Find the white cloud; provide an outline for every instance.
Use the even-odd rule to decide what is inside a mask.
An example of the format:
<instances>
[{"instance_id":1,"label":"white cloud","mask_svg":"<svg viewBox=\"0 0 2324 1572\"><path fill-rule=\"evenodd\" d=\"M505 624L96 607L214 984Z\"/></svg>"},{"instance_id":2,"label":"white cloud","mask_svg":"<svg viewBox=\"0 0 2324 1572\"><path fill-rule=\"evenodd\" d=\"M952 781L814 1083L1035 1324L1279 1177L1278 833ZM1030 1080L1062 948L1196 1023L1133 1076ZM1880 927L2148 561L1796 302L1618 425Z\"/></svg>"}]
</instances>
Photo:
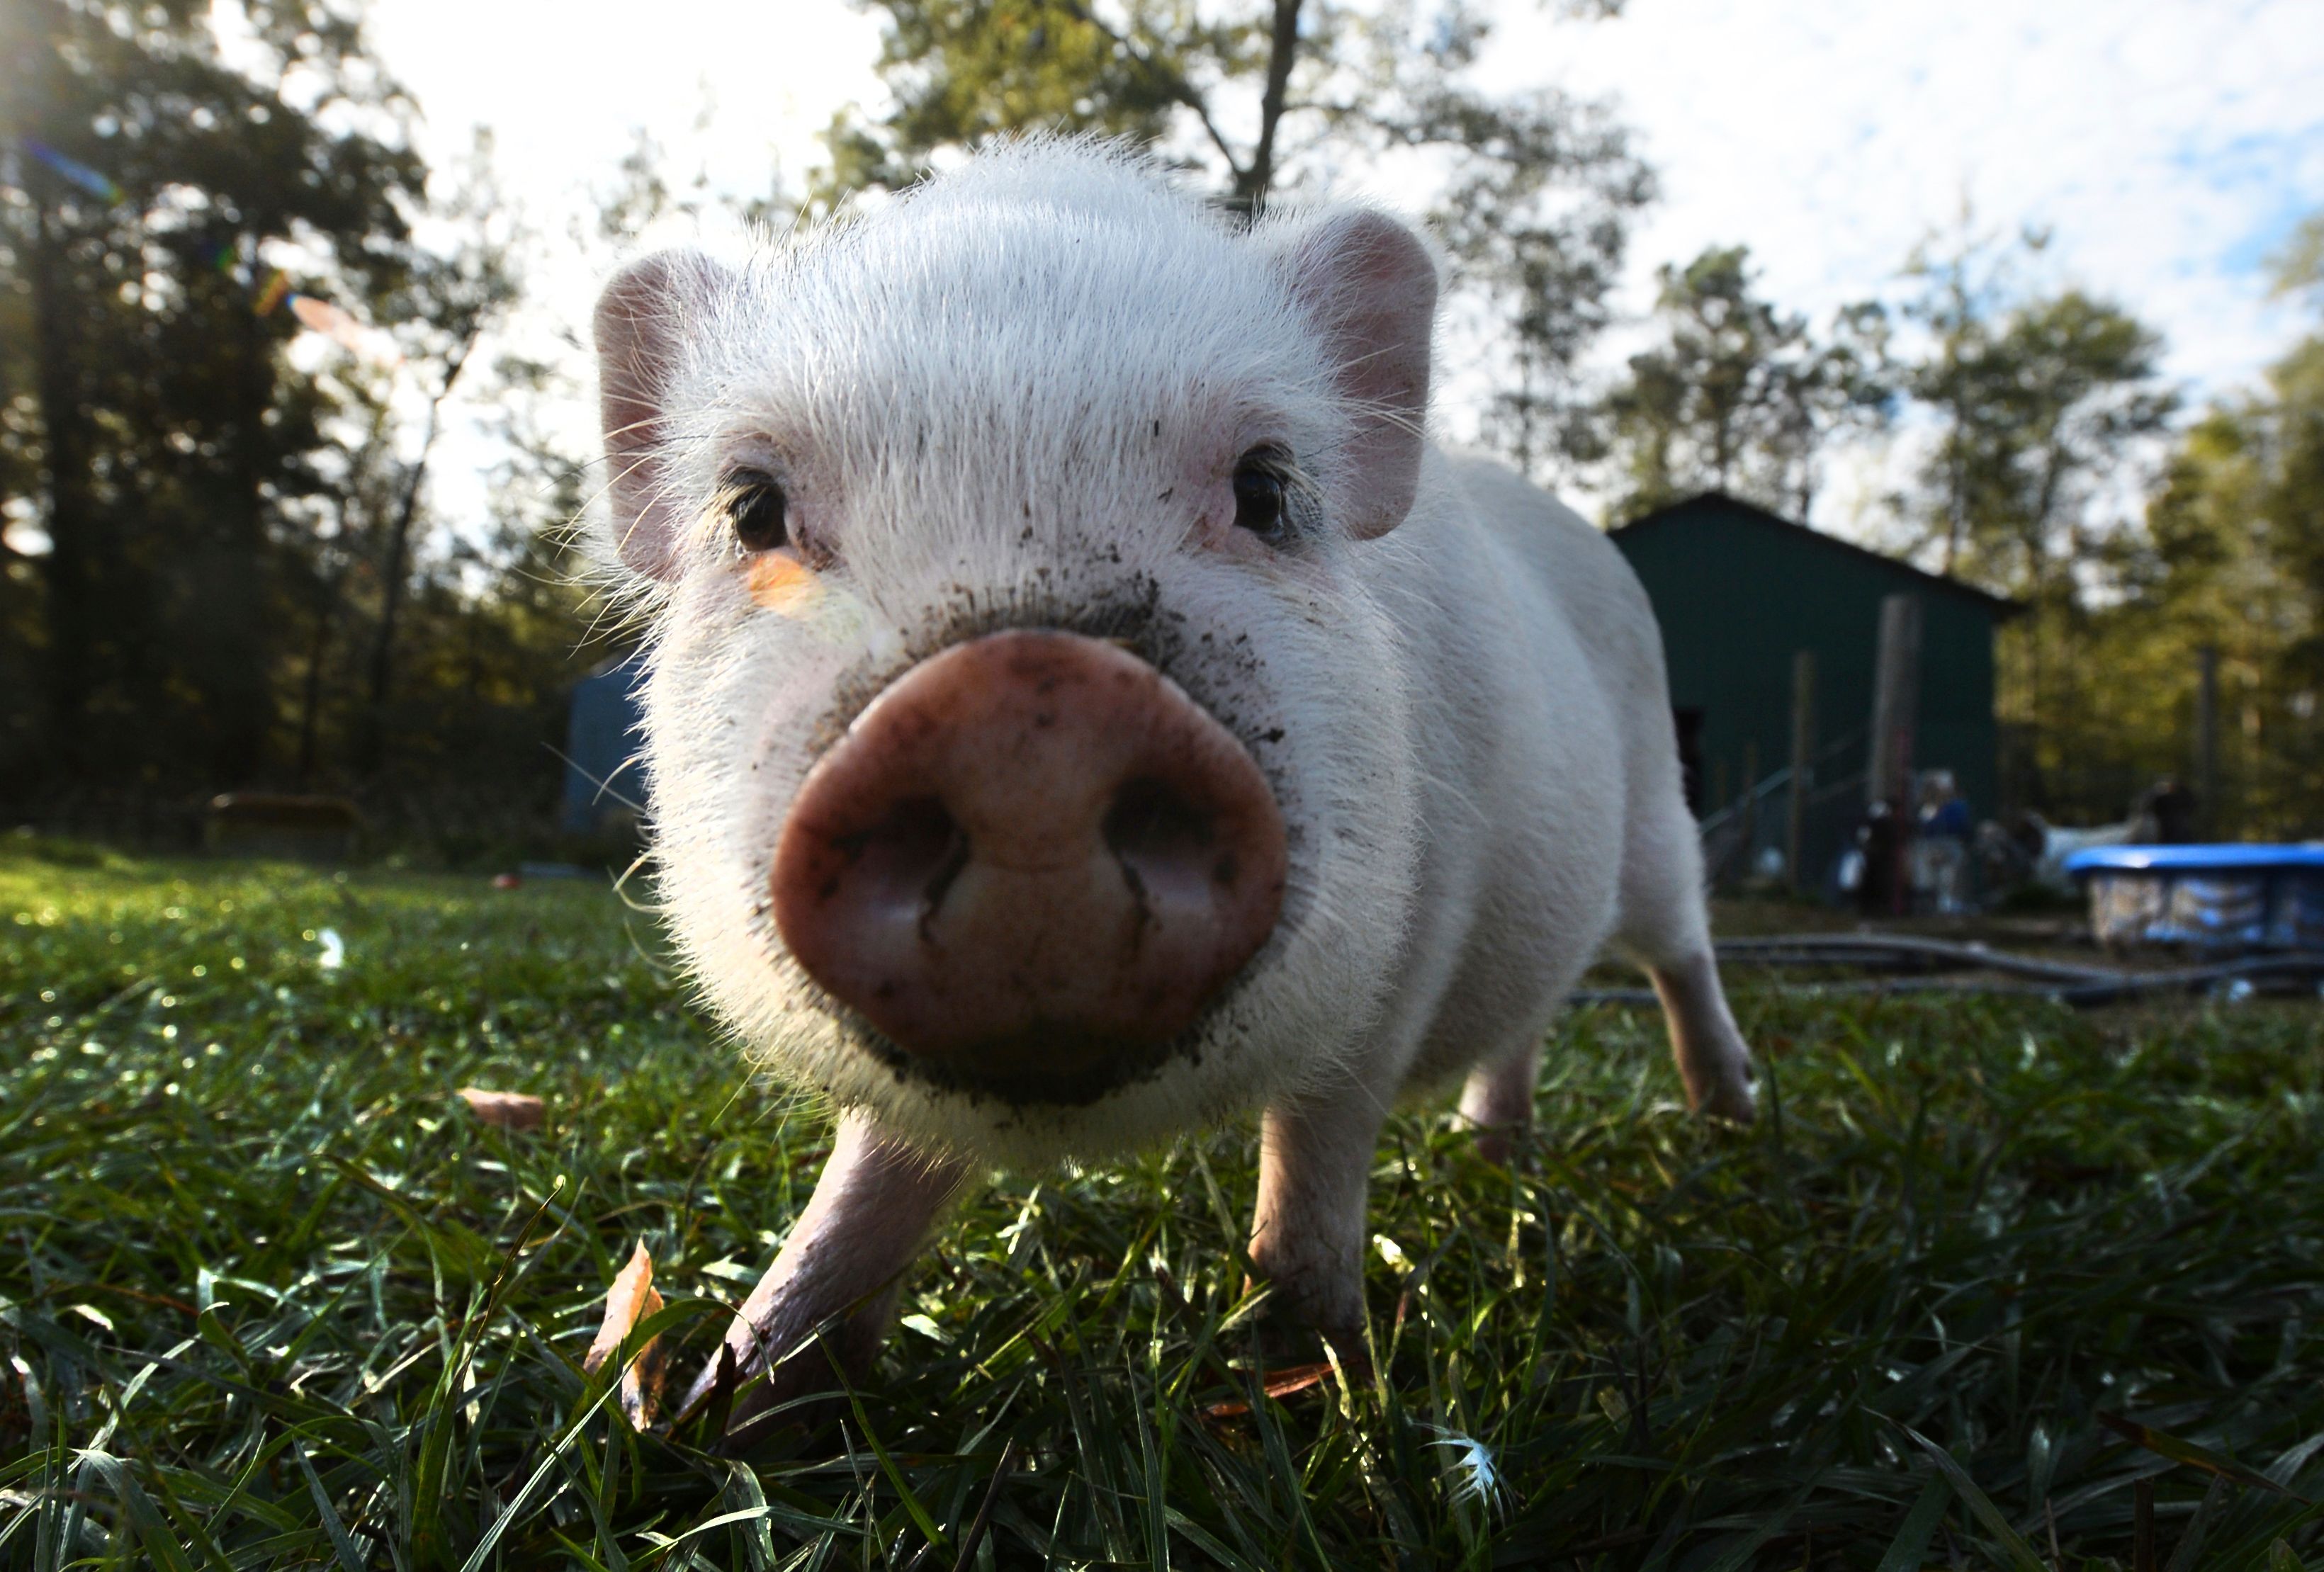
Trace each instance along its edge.
<instances>
[{"instance_id":1,"label":"white cloud","mask_svg":"<svg viewBox=\"0 0 2324 1572\"><path fill-rule=\"evenodd\" d=\"M1748 244L1775 299L1817 314L1888 289L1914 243L1957 225L1966 200L1981 229L2049 228L2052 274L2116 299L2167 336L2167 370L2200 399L2251 382L2301 327L2295 309L2269 297L2263 261L2301 215L2324 203L2324 14L2312 0L2055 1L2045 5L1860 4L1844 0L1633 0L1620 21L1591 26L1552 25L1529 8L1513 8L1492 57L1502 87L1542 79L1617 101L1662 177L1665 197L1637 232L1625 307L1644 312L1654 262L1687 258L1709 244ZM1868 452L1840 466L1871 485L1891 465ZM1845 511L1849 485L1840 485L1819 512Z\"/></svg>"},{"instance_id":2,"label":"white cloud","mask_svg":"<svg viewBox=\"0 0 2324 1572\"><path fill-rule=\"evenodd\" d=\"M1623 305L1642 314L1653 266L1720 242L1748 244L1775 299L1814 314L1889 288L1914 244L1956 221L1965 197L1986 227L2049 226L2057 275L2115 297L2168 335L2170 370L2202 396L2249 382L2298 330L2296 312L2268 298L2260 260L2301 214L2324 205L2324 12L2314 0L2075 0L1864 5L1861 0L1632 0L1622 18L1598 24L1554 21L1554 7L1508 0L1489 60L1493 86L1512 89L1550 83L1616 100L1662 177L1665 197L1638 229ZM472 123L493 127L503 179L544 232L560 235L644 127L672 153L673 173L738 197L763 193L777 165L795 180L816 157L815 136L841 106L876 95L877 21L836 0L547 8L451 0L390 0L371 14L375 47L425 108L427 152L440 160L464 150ZM568 249L539 281L541 312L576 324L587 308L591 264ZM1877 473L1877 455L1863 455L1844 467ZM1819 512L1845 513L1844 485Z\"/></svg>"}]
</instances>

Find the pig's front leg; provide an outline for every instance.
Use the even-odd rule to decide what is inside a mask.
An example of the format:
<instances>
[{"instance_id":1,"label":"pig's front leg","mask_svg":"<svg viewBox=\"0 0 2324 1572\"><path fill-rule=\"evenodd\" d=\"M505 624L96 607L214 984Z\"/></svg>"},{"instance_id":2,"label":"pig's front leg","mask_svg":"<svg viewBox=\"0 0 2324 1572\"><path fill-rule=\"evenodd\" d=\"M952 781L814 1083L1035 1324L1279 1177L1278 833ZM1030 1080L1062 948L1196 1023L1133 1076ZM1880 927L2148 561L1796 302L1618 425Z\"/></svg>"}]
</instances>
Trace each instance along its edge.
<instances>
[{"instance_id":1,"label":"pig's front leg","mask_svg":"<svg viewBox=\"0 0 2324 1572\"><path fill-rule=\"evenodd\" d=\"M865 1115L850 1112L839 1119L834 1148L808 1204L792 1228L772 1266L744 1302L724 1341L737 1381L768 1370L769 1361L780 1361L764 1385L737 1402L729 1427L831 1382L830 1361L812 1339L816 1328L835 1317L844 1317L824 1335L851 1376L868 1368L889 1328L900 1274L918 1255L937 1219L965 1186L969 1170L957 1160L930 1156L881 1133ZM679 1411L690 1411L709 1393L724 1358L715 1358L696 1380Z\"/></svg>"},{"instance_id":2,"label":"pig's front leg","mask_svg":"<svg viewBox=\"0 0 2324 1572\"><path fill-rule=\"evenodd\" d=\"M1336 1099L1286 1102L1268 1108L1262 1120L1259 1196L1250 1254L1256 1273L1271 1286L1273 1309L1281 1318L1315 1328L1329 1339L1345 1365L1359 1368L1366 1362L1362 1269L1369 1172L1385 1114L1379 1102L1359 1087L1343 1089Z\"/></svg>"}]
</instances>

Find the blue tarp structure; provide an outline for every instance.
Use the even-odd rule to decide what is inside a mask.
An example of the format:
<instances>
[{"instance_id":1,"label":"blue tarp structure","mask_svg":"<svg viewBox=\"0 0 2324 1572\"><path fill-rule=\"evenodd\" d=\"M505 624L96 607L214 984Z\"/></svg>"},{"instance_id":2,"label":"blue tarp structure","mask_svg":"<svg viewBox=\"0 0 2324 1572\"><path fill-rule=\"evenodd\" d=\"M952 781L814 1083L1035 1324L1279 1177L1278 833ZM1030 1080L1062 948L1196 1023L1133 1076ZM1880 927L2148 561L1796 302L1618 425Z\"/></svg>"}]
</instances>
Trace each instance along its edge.
<instances>
[{"instance_id":1,"label":"blue tarp structure","mask_svg":"<svg viewBox=\"0 0 2324 1572\"><path fill-rule=\"evenodd\" d=\"M636 654L605 661L576 685L570 703L560 827L568 833L586 834L607 830L638 815L646 799L646 781L639 756L644 657Z\"/></svg>"},{"instance_id":2,"label":"blue tarp structure","mask_svg":"<svg viewBox=\"0 0 2324 1572\"><path fill-rule=\"evenodd\" d=\"M2105 942L2281 948L2324 947L2324 845L2212 844L2098 847L2078 851L2065 861L2066 872L2089 882L2094 936Z\"/></svg>"}]
</instances>

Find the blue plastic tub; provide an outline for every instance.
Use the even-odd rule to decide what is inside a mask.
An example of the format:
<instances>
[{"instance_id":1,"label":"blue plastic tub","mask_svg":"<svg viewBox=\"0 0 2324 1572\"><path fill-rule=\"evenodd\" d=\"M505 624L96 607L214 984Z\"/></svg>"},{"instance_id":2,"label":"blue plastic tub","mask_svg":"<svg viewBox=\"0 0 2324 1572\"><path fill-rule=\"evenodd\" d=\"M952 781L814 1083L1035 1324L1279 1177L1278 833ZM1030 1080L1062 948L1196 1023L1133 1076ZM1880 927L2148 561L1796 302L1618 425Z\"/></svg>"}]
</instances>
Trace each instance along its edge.
<instances>
[{"instance_id":1,"label":"blue plastic tub","mask_svg":"<svg viewBox=\"0 0 2324 1572\"><path fill-rule=\"evenodd\" d=\"M2190 943L2208 947L2324 948L2324 845L2205 844L2200 845L2099 847L2073 853L2064 864L2067 873L2088 880L2093 935L2103 943Z\"/></svg>"}]
</instances>

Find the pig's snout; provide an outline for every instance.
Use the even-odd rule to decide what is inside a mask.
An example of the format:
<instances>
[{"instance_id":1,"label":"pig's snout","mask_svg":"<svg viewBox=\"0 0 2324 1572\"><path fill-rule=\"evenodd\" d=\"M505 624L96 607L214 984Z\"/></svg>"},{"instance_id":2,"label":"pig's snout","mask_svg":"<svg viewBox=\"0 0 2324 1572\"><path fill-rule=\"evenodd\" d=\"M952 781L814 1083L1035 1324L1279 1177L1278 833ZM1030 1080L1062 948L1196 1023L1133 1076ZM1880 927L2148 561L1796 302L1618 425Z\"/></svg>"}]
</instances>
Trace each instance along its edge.
<instances>
[{"instance_id":1,"label":"pig's snout","mask_svg":"<svg viewBox=\"0 0 2324 1572\"><path fill-rule=\"evenodd\" d=\"M912 668L886 690L808 774L781 834L772 871L773 914L786 945L808 973L937 1079L1023 1102L1084 1103L1154 1064L1269 936L1279 913L1287 867L1284 821L1267 781L1235 737L1148 664L1106 642L1060 632L1011 630L955 646Z\"/></svg>"}]
</instances>

